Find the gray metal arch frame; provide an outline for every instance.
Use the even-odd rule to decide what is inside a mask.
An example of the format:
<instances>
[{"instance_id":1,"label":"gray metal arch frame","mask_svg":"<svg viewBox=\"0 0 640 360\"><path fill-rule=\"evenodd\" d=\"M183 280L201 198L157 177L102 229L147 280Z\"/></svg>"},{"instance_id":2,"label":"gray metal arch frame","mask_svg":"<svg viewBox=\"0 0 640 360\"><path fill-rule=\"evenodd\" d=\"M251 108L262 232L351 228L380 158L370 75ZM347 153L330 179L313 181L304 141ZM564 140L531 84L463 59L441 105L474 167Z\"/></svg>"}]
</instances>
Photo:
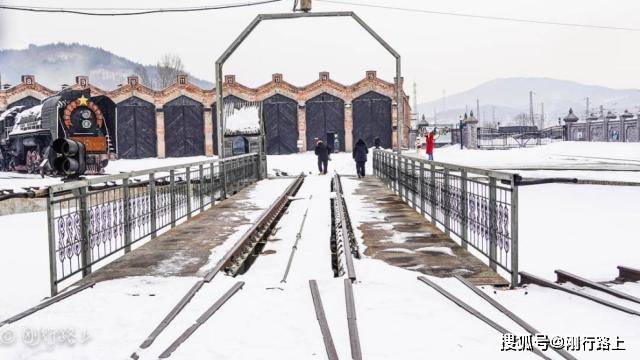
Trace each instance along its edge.
<instances>
[{"instance_id":1,"label":"gray metal arch frame","mask_svg":"<svg viewBox=\"0 0 640 360\"><path fill-rule=\"evenodd\" d=\"M401 56L381 37L358 16L354 12L348 11L347 12L287 13L265 14L261 14L257 16L230 45L218 59L215 64L216 90L216 103L220 104L223 100L222 87L222 69L225 62L262 21L269 20L288 19L314 17L351 17L388 51L391 53L396 60L396 79L395 83L396 87L397 117L397 151L400 152L403 129L401 122L403 122L403 104L401 82ZM224 115L221 107L219 105L216 110L217 112L217 132L220 140L222 137L222 132L224 128ZM221 158L225 157L221 140L218 143L218 153Z\"/></svg>"}]
</instances>

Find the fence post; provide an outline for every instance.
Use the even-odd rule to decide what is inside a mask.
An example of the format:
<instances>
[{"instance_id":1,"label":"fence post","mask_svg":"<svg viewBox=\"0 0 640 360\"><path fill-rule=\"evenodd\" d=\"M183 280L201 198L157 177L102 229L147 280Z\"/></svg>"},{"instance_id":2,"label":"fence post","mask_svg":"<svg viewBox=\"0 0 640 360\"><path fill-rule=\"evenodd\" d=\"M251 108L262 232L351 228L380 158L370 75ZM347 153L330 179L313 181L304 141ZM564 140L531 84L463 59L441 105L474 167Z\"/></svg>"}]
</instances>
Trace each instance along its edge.
<instances>
[{"instance_id":1,"label":"fence post","mask_svg":"<svg viewBox=\"0 0 640 360\"><path fill-rule=\"evenodd\" d=\"M54 193L50 189L47 200L47 208L48 230L49 254L50 280L50 288L51 296L55 296L58 292L57 283L57 259L55 235L55 214L53 202L54 198Z\"/></svg>"},{"instance_id":2,"label":"fence post","mask_svg":"<svg viewBox=\"0 0 640 360\"><path fill-rule=\"evenodd\" d=\"M405 200L408 204L409 202L409 186L410 179L408 171L408 158L404 158L404 194Z\"/></svg>"},{"instance_id":3,"label":"fence post","mask_svg":"<svg viewBox=\"0 0 640 360\"><path fill-rule=\"evenodd\" d=\"M221 185L220 197L220 201L226 199L227 195L227 190L226 169L226 161L222 159L221 159L219 163L219 169Z\"/></svg>"},{"instance_id":4,"label":"fence post","mask_svg":"<svg viewBox=\"0 0 640 360\"><path fill-rule=\"evenodd\" d=\"M417 184L415 170L415 161L417 160L411 160L411 177L410 175L411 182L412 206L415 210L417 208L416 199L416 194L418 186Z\"/></svg>"},{"instance_id":5,"label":"fence post","mask_svg":"<svg viewBox=\"0 0 640 360\"><path fill-rule=\"evenodd\" d=\"M210 189L209 187L210 195L210 201L212 207L215 203L215 177L214 179L215 171L215 162L211 162L213 163L210 163Z\"/></svg>"},{"instance_id":6,"label":"fence post","mask_svg":"<svg viewBox=\"0 0 640 360\"><path fill-rule=\"evenodd\" d=\"M200 212L204 212L204 167L202 164L198 165L198 171L200 178L198 182L198 195L200 198Z\"/></svg>"},{"instance_id":7,"label":"fence post","mask_svg":"<svg viewBox=\"0 0 640 360\"><path fill-rule=\"evenodd\" d=\"M461 183L461 195L460 199L461 203L461 209L460 207L461 215L460 217L461 221L461 240L463 248L468 249L468 205L467 182L468 176L466 170L462 170L460 179Z\"/></svg>"},{"instance_id":8,"label":"fence post","mask_svg":"<svg viewBox=\"0 0 640 360\"><path fill-rule=\"evenodd\" d=\"M431 176L430 183L430 195L431 211L430 215L432 224L436 225L436 177L435 164L431 161L430 168L430 172Z\"/></svg>"},{"instance_id":9,"label":"fence post","mask_svg":"<svg viewBox=\"0 0 640 360\"><path fill-rule=\"evenodd\" d=\"M151 238L153 239L157 237L157 217L156 208L157 192L155 180L155 174L150 172L149 177L149 210L150 216Z\"/></svg>"},{"instance_id":10,"label":"fence post","mask_svg":"<svg viewBox=\"0 0 640 360\"><path fill-rule=\"evenodd\" d=\"M516 176L514 175L511 181L511 253L511 288L515 288L518 284L519 275L518 252L518 186L516 182Z\"/></svg>"},{"instance_id":11,"label":"fence post","mask_svg":"<svg viewBox=\"0 0 640 360\"><path fill-rule=\"evenodd\" d=\"M83 277L91 273L91 247L89 243L91 235L89 210L87 204L87 187L82 187L78 189L80 205L79 218L80 216L81 248L81 264Z\"/></svg>"},{"instance_id":12,"label":"fence post","mask_svg":"<svg viewBox=\"0 0 640 360\"><path fill-rule=\"evenodd\" d=\"M131 251L131 227L132 221L131 217L130 196L129 179L124 177L123 182L123 200L124 204L123 209L124 233L124 238L125 246L124 250L126 254Z\"/></svg>"},{"instance_id":13,"label":"fence post","mask_svg":"<svg viewBox=\"0 0 640 360\"><path fill-rule=\"evenodd\" d=\"M424 181L424 175L425 173L424 162L423 162L419 160L420 165L419 174L419 180L418 185L419 183L420 199L420 204L419 206L420 212L423 216L425 213L425 208L424 210L425 203L424 198L425 200Z\"/></svg>"},{"instance_id":14,"label":"fence post","mask_svg":"<svg viewBox=\"0 0 640 360\"><path fill-rule=\"evenodd\" d=\"M175 188L175 170L170 170L170 202L171 224L171 228L174 228L176 224L176 208L175 203L176 199Z\"/></svg>"},{"instance_id":15,"label":"fence post","mask_svg":"<svg viewBox=\"0 0 640 360\"><path fill-rule=\"evenodd\" d=\"M451 217L451 202L450 179L450 171L447 167L444 170L444 184L442 193L442 197L441 201L443 202L442 207L444 209L443 213L445 230L445 234L448 236L450 235Z\"/></svg>"},{"instance_id":16,"label":"fence post","mask_svg":"<svg viewBox=\"0 0 640 360\"><path fill-rule=\"evenodd\" d=\"M187 206L187 219L191 219L192 205L192 196L191 175L191 168L189 165L185 170L186 184L186 188L187 200L186 198Z\"/></svg>"},{"instance_id":17,"label":"fence post","mask_svg":"<svg viewBox=\"0 0 640 360\"><path fill-rule=\"evenodd\" d=\"M490 189L489 200L489 224L490 252L489 256L490 260L490 266L495 272L497 269L497 191L496 178L490 177L489 185Z\"/></svg>"}]
</instances>

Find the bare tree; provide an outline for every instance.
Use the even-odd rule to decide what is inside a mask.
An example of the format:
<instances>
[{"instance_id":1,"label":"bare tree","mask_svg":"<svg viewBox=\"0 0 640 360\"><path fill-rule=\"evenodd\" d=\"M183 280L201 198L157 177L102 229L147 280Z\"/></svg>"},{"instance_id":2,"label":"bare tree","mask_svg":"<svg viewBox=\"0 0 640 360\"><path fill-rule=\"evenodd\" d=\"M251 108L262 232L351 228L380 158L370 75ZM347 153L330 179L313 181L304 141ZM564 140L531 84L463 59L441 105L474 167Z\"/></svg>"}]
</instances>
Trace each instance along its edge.
<instances>
[{"instance_id":1,"label":"bare tree","mask_svg":"<svg viewBox=\"0 0 640 360\"><path fill-rule=\"evenodd\" d=\"M170 85L175 82L178 74L184 71L184 66L182 61L178 54L171 53L167 53L157 62L156 68L158 75L158 82L159 88L164 88Z\"/></svg>"}]
</instances>

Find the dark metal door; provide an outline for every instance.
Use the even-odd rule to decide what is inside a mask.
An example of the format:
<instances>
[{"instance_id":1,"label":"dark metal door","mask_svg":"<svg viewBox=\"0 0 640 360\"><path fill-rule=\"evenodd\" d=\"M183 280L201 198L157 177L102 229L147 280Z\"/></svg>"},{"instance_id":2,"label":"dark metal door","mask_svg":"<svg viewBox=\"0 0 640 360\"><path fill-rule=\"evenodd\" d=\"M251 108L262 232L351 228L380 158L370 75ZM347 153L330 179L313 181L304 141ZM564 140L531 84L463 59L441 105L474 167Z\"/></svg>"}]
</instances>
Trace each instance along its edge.
<instances>
[{"instance_id":1,"label":"dark metal door","mask_svg":"<svg viewBox=\"0 0 640 360\"><path fill-rule=\"evenodd\" d=\"M371 91L355 99L352 104L353 112L353 143L355 144L358 139L364 140L369 147L373 146L375 137L380 138L381 147L386 148L391 148L392 144L392 126L391 99L388 97L375 92Z\"/></svg>"},{"instance_id":2,"label":"dark metal door","mask_svg":"<svg viewBox=\"0 0 640 360\"><path fill-rule=\"evenodd\" d=\"M204 155L204 129L203 106L202 104L185 96L182 96L164 105L165 139L166 157L184 157L189 156Z\"/></svg>"},{"instance_id":3,"label":"dark metal door","mask_svg":"<svg viewBox=\"0 0 640 360\"><path fill-rule=\"evenodd\" d=\"M322 93L306 102L306 131L307 149L311 150L315 147L314 138L318 138L326 142L328 133L335 133L338 137L340 151L344 151L345 138L344 115L344 100L326 93ZM333 143L328 145L333 147Z\"/></svg>"},{"instance_id":4,"label":"dark metal door","mask_svg":"<svg viewBox=\"0 0 640 360\"><path fill-rule=\"evenodd\" d=\"M42 104L40 100L36 98L31 96L27 96L12 103L8 104L7 109L9 109L15 106L22 106L26 107L22 110L30 109L29 108Z\"/></svg>"},{"instance_id":5,"label":"dark metal door","mask_svg":"<svg viewBox=\"0 0 640 360\"><path fill-rule=\"evenodd\" d=\"M134 159L153 157L157 157L157 143L156 128L155 107L153 104L136 97L131 97L124 101L117 104L117 134L118 154L119 158Z\"/></svg>"},{"instance_id":6,"label":"dark metal door","mask_svg":"<svg viewBox=\"0 0 640 360\"><path fill-rule=\"evenodd\" d=\"M273 155L276 154L289 154L297 152L298 126L297 102L280 94L277 94L263 101L263 118L266 135L267 154Z\"/></svg>"}]
</instances>

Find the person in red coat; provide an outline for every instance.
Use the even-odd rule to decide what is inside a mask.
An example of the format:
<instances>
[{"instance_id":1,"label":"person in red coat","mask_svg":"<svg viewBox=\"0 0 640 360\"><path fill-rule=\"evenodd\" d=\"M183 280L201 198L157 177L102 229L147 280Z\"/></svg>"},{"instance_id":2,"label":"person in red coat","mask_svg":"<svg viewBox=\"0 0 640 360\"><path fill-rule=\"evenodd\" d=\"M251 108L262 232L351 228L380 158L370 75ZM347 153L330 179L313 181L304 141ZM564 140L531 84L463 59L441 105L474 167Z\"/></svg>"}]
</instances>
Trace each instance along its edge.
<instances>
[{"instance_id":1,"label":"person in red coat","mask_svg":"<svg viewBox=\"0 0 640 360\"><path fill-rule=\"evenodd\" d=\"M433 160L433 154L435 142L435 129L428 133L428 134L426 138L426 153L428 157L429 160Z\"/></svg>"}]
</instances>

